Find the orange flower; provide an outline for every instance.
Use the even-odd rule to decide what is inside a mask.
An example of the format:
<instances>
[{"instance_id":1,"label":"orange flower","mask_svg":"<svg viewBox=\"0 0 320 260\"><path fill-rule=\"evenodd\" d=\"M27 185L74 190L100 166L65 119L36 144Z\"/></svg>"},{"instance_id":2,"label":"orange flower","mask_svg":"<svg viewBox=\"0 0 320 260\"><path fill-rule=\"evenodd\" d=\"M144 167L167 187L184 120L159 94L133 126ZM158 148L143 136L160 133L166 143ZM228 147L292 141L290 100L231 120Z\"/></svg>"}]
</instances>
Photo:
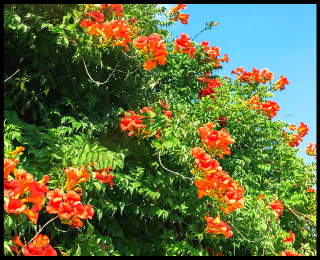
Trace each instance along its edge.
<instances>
[{"instance_id":1,"label":"orange flower","mask_svg":"<svg viewBox=\"0 0 320 260\"><path fill-rule=\"evenodd\" d=\"M307 191L308 192L315 192L317 191L313 188L309 187Z\"/></svg>"},{"instance_id":2,"label":"orange flower","mask_svg":"<svg viewBox=\"0 0 320 260\"><path fill-rule=\"evenodd\" d=\"M307 147L306 148L306 154L312 156L314 156L315 160L316 158L317 149L317 145L315 142L314 144L311 142L309 142L309 146Z\"/></svg>"},{"instance_id":3,"label":"orange flower","mask_svg":"<svg viewBox=\"0 0 320 260\"><path fill-rule=\"evenodd\" d=\"M246 102L246 105L250 106L249 110L250 109L258 109L259 111L260 107L259 97L258 95L254 95L253 97Z\"/></svg>"},{"instance_id":4,"label":"orange flower","mask_svg":"<svg viewBox=\"0 0 320 260\"><path fill-rule=\"evenodd\" d=\"M79 25L82 27L85 27L86 29L92 25L93 24L91 20L83 19L80 23Z\"/></svg>"},{"instance_id":5,"label":"orange flower","mask_svg":"<svg viewBox=\"0 0 320 260\"><path fill-rule=\"evenodd\" d=\"M122 5L120 4L106 4L106 8L110 7L112 8L110 9L115 11L115 15L122 17L123 17L122 10L123 12L122 7Z\"/></svg>"},{"instance_id":6,"label":"orange flower","mask_svg":"<svg viewBox=\"0 0 320 260\"><path fill-rule=\"evenodd\" d=\"M303 256L291 250L285 250L284 252L280 252L280 255L278 256Z\"/></svg>"},{"instance_id":7,"label":"orange flower","mask_svg":"<svg viewBox=\"0 0 320 260\"><path fill-rule=\"evenodd\" d=\"M19 161L18 159L12 159L12 158L10 159L4 158L4 179L7 179L9 175L12 171L13 174L16 168L16 166Z\"/></svg>"},{"instance_id":8,"label":"orange flower","mask_svg":"<svg viewBox=\"0 0 320 260\"><path fill-rule=\"evenodd\" d=\"M276 102L269 100L267 102L263 102L260 104L260 108L261 108L263 114L268 116L269 120L275 116L276 115L277 115L276 111L279 111L280 107L279 106Z\"/></svg>"},{"instance_id":9,"label":"orange flower","mask_svg":"<svg viewBox=\"0 0 320 260\"><path fill-rule=\"evenodd\" d=\"M66 184L64 188L68 191L71 190L74 185L87 181L89 179L90 175L86 170L86 168L84 167L79 166L79 169L73 168L74 167L69 167L65 169L65 173L67 174L67 180Z\"/></svg>"},{"instance_id":10,"label":"orange flower","mask_svg":"<svg viewBox=\"0 0 320 260\"><path fill-rule=\"evenodd\" d=\"M267 70L269 69L265 68L260 71L254 68L253 67L252 72L248 72L243 70L244 66L243 67L239 67L235 70L233 70L232 69L231 74L236 74L237 79L240 81L248 83L252 83L256 82L259 83L263 83L263 84L269 81L271 85L271 80L274 79L273 74L273 72Z\"/></svg>"},{"instance_id":11,"label":"orange flower","mask_svg":"<svg viewBox=\"0 0 320 260\"><path fill-rule=\"evenodd\" d=\"M184 33L181 33L180 36L182 38L178 38L174 41L175 47L174 53L181 52L181 53L185 53L189 54L190 58L194 58L194 52L196 52L194 45L191 44L191 41L189 36Z\"/></svg>"},{"instance_id":12,"label":"orange flower","mask_svg":"<svg viewBox=\"0 0 320 260\"><path fill-rule=\"evenodd\" d=\"M16 194L20 194L21 190L21 187L16 179L15 180L11 180L9 181L8 179L4 179L4 196L7 196L8 198L12 198L16 196L18 195Z\"/></svg>"},{"instance_id":13,"label":"orange flower","mask_svg":"<svg viewBox=\"0 0 320 260\"><path fill-rule=\"evenodd\" d=\"M289 82L286 77L285 77L281 75L280 74L280 79L275 83L271 89L275 90L275 91L279 89L280 89L280 91L284 90L285 89L284 85L287 84L289 84Z\"/></svg>"},{"instance_id":14,"label":"orange flower","mask_svg":"<svg viewBox=\"0 0 320 260\"><path fill-rule=\"evenodd\" d=\"M178 5L173 7L172 9L171 7L171 10L168 15L177 13L180 9L186 9L186 4L178 4Z\"/></svg>"},{"instance_id":15,"label":"orange flower","mask_svg":"<svg viewBox=\"0 0 320 260\"><path fill-rule=\"evenodd\" d=\"M188 20L190 15L189 14L179 13L178 17L172 20L174 21L181 20L179 21L183 24L187 24L186 25L188 24Z\"/></svg>"},{"instance_id":16,"label":"orange flower","mask_svg":"<svg viewBox=\"0 0 320 260\"><path fill-rule=\"evenodd\" d=\"M296 129L296 125L291 125L287 128L290 130L295 131Z\"/></svg>"},{"instance_id":17,"label":"orange flower","mask_svg":"<svg viewBox=\"0 0 320 260\"><path fill-rule=\"evenodd\" d=\"M144 125L142 124L143 120L142 121L143 117L141 115L137 114L133 111L129 110L129 116L125 114L120 120L121 121L120 126L121 130L126 131L128 130L129 132L128 136L136 135L138 136L142 135L143 136L147 136L149 135L149 131L145 131L146 125Z\"/></svg>"},{"instance_id":18,"label":"orange flower","mask_svg":"<svg viewBox=\"0 0 320 260\"><path fill-rule=\"evenodd\" d=\"M31 243L28 243L22 250L22 254L23 252L24 256L57 256L57 253L49 243L49 239L48 236L39 234L40 235L37 235Z\"/></svg>"},{"instance_id":19,"label":"orange flower","mask_svg":"<svg viewBox=\"0 0 320 260\"><path fill-rule=\"evenodd\" d=\"M98 11L91 11L93 12L89 12L89 16L94 18L95 19L97 23L101 23L104 22L104 15Z\"/></svg>"},{"instance_id":20,"label":"orange flower","mask_svg":"<svg viewBox=\"0 0 320 260\"><path fill-rule=\"evenodd\" d=\"M19 238L17 233L16 233L12 240L15 245L13 246L9 245L11 251L15 251L18 255L19 253L19 248L17 247L22 247L24 246L21 241L20 238Z\"/></svg>"},{"instance_id":21,"label":"orange flower","mask_svg":"<svg viewBox=\"0 0 320 260\"><path fill-rule=\"evenodd\" d=\"M46 207L46 211L50 214L58 214L59 218L61 219L62 223L70 225L70 227L81 227L83 224L79 218L86 219L92 219L94 214L94 210L92 206L88 205L82 205L80 201L82 197L74 191L69 190L65 195L60 189L56 188L55 190L47 193L47 197L49 201Z\"/></svg>"},{"instance_id":22,"label":"orange flower","mask_svg":"<svg viewBox=\"0 0 320 260\"><path fill-rule=\"evenodd\" d=\"M24 209L22 212L27 215L29 220L33 223L36 224L39 216L39 212L37 212L37 205L35 205L30 209ZM42 208L41 206L40 210Z\"/></svg>"},{"instance_id":23,"label":"orange flower","mask_svg":"<svg viewBox=\"0 0 320 260\"><path fill-rule=\"evenodd\" d=\"M110 174L110 171L108 170L113 168L111 167L108 168L110 169L106 168L101 170L99 170L96 172L95 173L97 179L102 183L109 183L111 187L113 187L113 183L114 184L112 180L114 177L114 175Z\"/></svg>"},{"instance_id":24,"label":"orange flower","mask_svg":"<svg viewBox=\"0 0 320 260\"><path fill-rule=\"evenodd\" d=\"M288 242L293 243L293 239L295 239L295 234L291 232L293 231L290 230L289 237L285 237L283 240L284 242Z\"/></svg>"},{"instance_id":25,"label":"orange flower","mask_svg":"<svg viewBox=\"0 0 320 260\"><path fill-rule=\"evenodd\" d=\"M216 155L223 159L223 154L231 155L231 151L227 148L228 144L232 144L236 141L235 140L231 138L230 134L223 128L222 130L218 131L211 131L208 123L202 127L199 128L198 131L200 133L203 145L212 156ZM214 124L212 123L211 122L210 126Z\"/></svg>"},{"instance_id":26,"label":"orange flower","mask_svg":"<svg viewBox=\"0 0 320 260\"><path fill-rule=\"evenodd\" d=\"M137 48L142 50L142 52L146 57L145 56L146 62L145 60L144 66L146 70L150 70L155 67L158 63L162 65L165 65L167 52L166 51L166 46L165 41L161 40L161 36L155 33L154 33L149 36L150 37L144 36L140 36L136 38L133 42L133 45Z\"/></svg>"},{"instance_id":27,"label":"orange flower","mask_svg":"<svg viewBox=\"0 0 320 260\"><path fill-rule=\"evenodd\" d=\"M4 203L4 208L7 212L8 213L14 213L15 215L20 213L28 207L22 203L24 202L20 201L22 200L16 199L10 199L8 204L6 203Z\"/></svg>"},{"instance_id":28,"label":"orange flower","mask_svg":"<svg viewBox=\"0 0 320 260\"><path fill-rule=\"evenodd\" d=\"M280 215L282 212L284 208L284 207L281 202L281 201L274 199L269 205L278 215L277 219L275 220L278 221L280 216Z\"/></svg>"},{"instance_id":29,"label":"orange flower","mask_svg":"<svg viewBox=\"0 0 320 260\"><path fill-rule=\"evenodd\" d=\"M207 226L205 230L207 233L211 233L215 236L219 234L221 234L225 235L226 239L227 239L234 234L233 233L231 230L230 226L226 224L226 222L221 221L219 215L215 218L204 216L207 222Z\"/></svg>"},{"instance_id":30,"label":"orange flower","mask_svg":"<svg viewBox=\"0 0 320 260\"><path fill-rule=\"evenodd\" d=\"M25 150L26 149L22 146L18 146L20 147L16 147L16 149L12 152L9 154L13 155L17 154L21 152ZM19 154L21 155L23 153Z\"/></svg>"},{"instance_id":31,"label":"orange flower","mask_svg":"<svg viewBox=\"0 0 320 260\"><path fill-rule=\"evenodd\" d=\"M310 130L307 126L307 125L302 122L300 122L300 125L297 130L299 135L302 137L305 137L303 136L307 135L308 131Z\"/></svg>"}]
</instances>

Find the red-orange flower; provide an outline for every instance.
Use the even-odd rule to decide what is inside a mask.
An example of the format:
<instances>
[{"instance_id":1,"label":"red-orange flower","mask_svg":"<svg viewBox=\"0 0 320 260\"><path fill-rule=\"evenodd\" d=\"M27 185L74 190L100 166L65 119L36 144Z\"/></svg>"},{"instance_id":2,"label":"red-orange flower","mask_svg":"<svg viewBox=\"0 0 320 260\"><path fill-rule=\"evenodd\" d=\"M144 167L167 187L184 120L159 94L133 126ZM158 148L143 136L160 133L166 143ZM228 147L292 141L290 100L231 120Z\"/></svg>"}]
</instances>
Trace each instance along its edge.
<instances>
[{"instance_id":1,"label":"red-orange flower","mask_svg":"<svg viewBox=\"0 0 320 260\"><path fill-rule=\"evenodd\" d=\"M37 212L38 208L37 205L35 205L30 209L24 209L22 212L27 215L29 220L33 223L36 224L39 216L39 212ZM40 210L42 208L41 206Z\"/></svg>"},{"instance_id":2,"label":"red-orange flower","mask_svg":"<svg viewBox=\"0 0 320 260\"><path fill-rule=\"evenodd\" d=\"M184 33L181 33L180 36L182 38L178 38L174 41L175 47L174 53L179 53L177 52L185 53L189 54L190 58L194 58L194 52L196 52L194 45L193 46L189 36Z\"/></svg>"},{"instance_id":3,"label":"red-orange flower","mask_svg":"<svg viewBox=\"0 0 320 260\"><path fill-rule=\"evenodd\" d=\"M143 118L141 115L137 114L133 111L129 111L129 115L127 114L126 114L119 120L121 121L120 126L121 130L126 131L128 130L129 132L128 136L137 135L137 136L141 134L142 135L149 135L149 131L147 132L145 131L146 125L143 125Z\"/></svg>"},{"instance_id":4,"label":"red-orange flower","mask_svg":"<svg viewBox=\"0 0 320 260\"><path fill-rule=\"evenodd\" d=\"M4 179L7 179L9 175L11 172L14 173L14 171L16 168L16 166L19 161L20 160L11 158L10 159L4 158Z\"/></svg>"},{"instance_id":5,"label":"red-orange flower","mask_svg":"<svg viewBox=\"0 0 320 260\"><path fill-rule=\"evenodd\" d=\"M141 49L143 54L145 55L145 59L144 66L146 70L150 70L157 65L158 62L160 64L165 66L167 53L166 50L166 46L165 41L161 40L161 36L155 33L154 33L149 36L150 37L144 36L140 36L136 38L133 42L133 44L136 48Z\"/></svg>"},{"instance_id":6,"label":"red-orange flower","mask_svg":"<svg viewBox=\"0 0 320 260\"><path fill-rule=\"evenodd\" d=\"M230 135L224 128L219 131L212 131L212 127L214 126L214 122L209 124L208 123L202 127L199 128L198 131L201 136L201 138L203 145L213 157L215 155L221 157L222 159L224 154L231 155L231 151L227 148L229 144L233 144L236 140L232 139Z\"/></svg>"},{"instance_id":7,"label":"red-orange flower","mask_svg":"<svg viewBox=\"0 0 320 260\"><path fill-rule=\"evenodd\" d=\"M16 179L12 180L4 179L4 196L7 196L8 198L12 198L14 197L21 192L21 187Z\"/></svg>"},{"instance_id":8,"label":"red-orange flower","mask_svg":"<svg viewBox=\"0 0 320 260\"><path fill-rule=\"evenodd\" d=\"M122 8L122 4L106 4L106 7L110 7L112 8L110 9L115 11L115 15L117 15L121 17L123 17L122 10L123 12Z\"/></svg>"},{"instance_id":9,"label":"red-orange flower","mask_svg":"<svg viewBox=\"0 0 320 260\"><path fill-rule=\"evenodd\" d=\"M249 106L251 106L247 109L255 109L259 110L260 108L259 96L257 95L255 95L245 103Z\"/></svg>"},{"instance_id":10,"label":"red-orange flower","mask_svg":"<svg viewBox=\"0 0 320 260\"><path fill-rule=\"evenodd\" d=\"M240 81L248 83L255 83L253 82L261 83L265 84L268 80L271 85L271 80L274 79L273 74L274 76L273 72L267 70L269 69L265 68L260 71L254 68L253 68L251 72L248 72L243 70L244 66L241 67L239 67L235 70L233 70L232 69L231 74L236 74L237 79Z\"/></svg>"},{"instance_id":11,"label":"red-orange flower","mask_svg":"<svg viewBox=\"0 0 320 260\"><path fill-rule=\"evenodd\" d=\"M57 256L57 253L49 243L49 239L48 236L40 234L36 236L32 242L27 244L22 250L23 255L26 256Z\"/></svg>"},{"instance_id":12,"label":"red-orange flower","mask_svg":"<svg viewBox=\"0 0 320 260\"><path fill-rule=\"evenodd\" d=\"M280 255L278 256L303 256L291 250L285 250L284 252L280 252Z\"/></svg>"},{"instance_id":13,"label":"red-orange flower","mask_svg":"<svg viewBox=\"0 0 320 260\"><path fill-rule=\"evenodd\" d=\"M218 216L215 218L204 216L207 222L207 226L205 230L207 233L211 233L215 236L219 234L221 234L225 235L226 239L227 239L234 234L233 233L231 230L230 226L226 224L226 222L221 221L219 216Z\"/></svg>"},{"instance_id":14,"label":"red-orange flower","mask_svg":"<svg viewBox=\"0 0 320 260\"><path fill-rule=\"evenodd\" d=\"M47 193L47 197L49 201L46 207L47 212L50 214L58 214L59 218L61 219L62 223L70 225L72 227L79 227L83 225L82 221L78 218L87 219L87 218L92 219L94 213L94 209L88 204L83 206L80 201L82 197L78 193L70 190L66 193L57 188L55 190Z\"/></svg>"},{"instance_id":15,"label":"red-orange flower","mask_svg":"<svg viewBox=\"0 0 320 260\"><path fill-rule=\"evenodd\" d=\"M14 151L13 151L9 154L13 155L17 154L25 150L26 149L22 146L18 146L20 147L16 147Z\"/></svg>"},{"instance_id":16,"label":"red-orange flower","mask_svg":"<svg viewBox=\"0 0 320 260\"><path fill-rule=\"evenodd\" d=\"M11 251L15 251L18 255L19 253L19 247L23 247L24 246L21 241L19 237L18 238L18 234L16 233L12 240L14 244L14 246L9 245Z\"/></svg>"},{"instance_id":17,"label":"red-orange flower","mask_svg":"<svg viewBox=\"0 0 320 260\"><path fill-rule=\"evenodd\" d=\"M286 77L285 77L281 75L280 74L280 79L275 83L271 89L276 90L280 89L280 91L284 90L285 89L284 85L289 84L289 82Z\"/></svg>"},{"instance_id":18,"label":"red-orange flower","mask_svg":"<svg viewBox=\"0 0 320 260\"><path fill-rule=\"evenodd\" d=\"M260 104L260 108L261 108L263 114L268 116L269 119L273 118L276 114L277 115L276 111L279 111L280 107L279 106L276 102L269 100L267 102L263 102Z\"/></svg>"},{"instance_id":19,"label":"red-orange flower","mask_svg":"<svg viewBox=\"0 0 320 260\"><path fill-rule=\"evenodd\" d=\"M293 231L290 230L289 237L285 237L283 240L284 242L288 242L293 243L293 239L295 239L295 234L291 232Z\"/></svg>"},{"instance_id":20,"label":"red-orange flower","mask_svg":"<svg viewBox=\"0 0 320 260\"><path fill-rule=\"evenodd\" d=\"M317 156L316 157L317 149L317 145L315 142L314 144L311 142L309 142L309 146L307 147L306 148L306 154L312 156L314 156L315 160Z\"/></svg>"},{"instance_id":21,"label":"red-orange flower","mask_svg":"<svg viewBox=\"0 0 320 260\"><path fill-rule=\"evenodd\" d=\"M307 126L307 125L302 122L300 122L300 125L297 129L298 133L301 137L305 137L303 136L307 135L308 131L310 130Z\"/></svg>"},{"instance_id":22,"label":"red-orange flower","mask_svg":"<svg viewBox=\"0 0 320 260\"><path fill-rule=\"evenodd\" d=\"M95 171L95 175L98 180L102 183L109 183L111 187L113 187L113 183L114 184L112 180L114 177L114 175L110 174L110 169L111 171L112 167L107 168L98 170L99 171Z\"/></svg>"},{"instance_id":23,"label":"red-orange flower","mask_svg":"<svg viewBox=\"0 0 320 260\"><path fill-rule=\"evenodd\" d=\"M269 205L278 215L277 219L275 220L278 221L280 216L280 215L282 212L284 208L284 207L281 202L281 201L274 199Z\"/></svg>"},{"instance_id":24,"label":"red-orange flower","mask_svg":"<svg viewBox=\"0 0 320 260\"><path fill-rule=\"evenodd\" d=\"M89 16L94 18L97 23L100 23L104 22L104 15L98 11L91 11L93 12L89 12Z\"/></svg>"},{"instance_id":25,"label":"red-orange flower","mask_svg":"<svg viewBox=\"0 0 320 260\"><path fill-rule=\"evenodd\" d=\"M67 180L66 184L64 188L68 191L72 189L73 186L82 182L84 182L88 180L90 176L91 175L87 172L85 167L81 167L80 165L79 169L73 168L74 167L69 167L65 169L65 173L67 174Z\"/></svg>"},{"instance_id":26,"label":"red-orange flower","mask_svg":"<svg viewBox=\"0 0 320 260\"><path fill-rule=\"evenodd\" d=\"M82 27L88 28L89 27L93 24L91 20L83 19L80 23L79 25Z\"/></svg>"},{"instance_id":27,"label":"red-orange flower","mask_svg":"<svg viewBox=\"0 0 320 260\"><path fill-rule=\"evenodd\" d=\"M291 125L287 128L290 130L295 131L296 129L296 125Z\"/></svg>"},{"instance_id":28,"label":"red-orange flower","mask_svg":"<svg viewBox=\"0 0 320 260\"><path fill-rule=\"evenodd\" d=\"M173 7L172 9L171 7L171 10L168 15L176 13L181 9L186 9L186 4L178 4L178 5Z\"/></svg>"},{"instance_id":29,"label":"red-orange flower","mask_svg":"<svg viewBox=\"0 0 320 260\"><path fill-rule=\"evenodd\" d=\"M315 192L317 191L313 188L309 187L307 191L308 192Z\"/></svg>"},{"instance_id":30,"label":"red-orange flower","mask_svg":"<svg viewBox=\"0 0 320 260\"><path fill-rule=\"evenodd\" d=\"M22 200L16 199L10 199L8 204L6 203L4 203L4 209L8 212L6 213L10 213L19 214L20 213L28 207L22 203L24 202L20 201Z\"/></svg>"}]
</instances>

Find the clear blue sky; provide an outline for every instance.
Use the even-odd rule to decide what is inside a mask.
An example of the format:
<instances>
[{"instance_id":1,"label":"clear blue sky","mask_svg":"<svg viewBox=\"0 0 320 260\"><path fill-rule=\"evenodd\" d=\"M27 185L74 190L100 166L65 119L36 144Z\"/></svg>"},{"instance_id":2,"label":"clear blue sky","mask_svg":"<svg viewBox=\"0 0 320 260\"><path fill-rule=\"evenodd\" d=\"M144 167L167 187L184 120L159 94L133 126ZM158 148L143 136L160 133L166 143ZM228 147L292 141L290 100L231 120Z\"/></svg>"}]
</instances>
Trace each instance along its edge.
<instances>
[{"instance_id":1,"label":"clear blue sky","mask_svg":"<svg viewBox=\"0 0 320 260\"><path fill-rule=\"evenodd\" d=\"M299 157L304 158L306 162L316 162L313 157L305 155L305 147L309 146L308 142L316 143L316 53L316 4L187 4L187 8L179 11L190 15L187 26L178 22L172 27L168 28L174 38L178 37L183 32L189 35L191 39L205 27L206 22L220 22L210 30L204 31L194 41L198 43L205 40L210 42L209 46L217 46L221 48L220 52L222 56L227 53L230 59L229 63L222 63L224 69L217 74L224 76L233 76L230 72L238 67L244 66L244 70L251 71L253 67L260 69L267 68L274 73L275 78L273 83L283 75L289 80L290 84L285 86L285 90L273 92L275 96L271 99L279 104L280 110L274 120L278 119L299 126L301 121L305 123L310 130L298 147L302 151L298 153ZM175 4L162 4L171 10ZM294 115L290 116L280 117L285 115Z\"/></svg>"}]
</instances>

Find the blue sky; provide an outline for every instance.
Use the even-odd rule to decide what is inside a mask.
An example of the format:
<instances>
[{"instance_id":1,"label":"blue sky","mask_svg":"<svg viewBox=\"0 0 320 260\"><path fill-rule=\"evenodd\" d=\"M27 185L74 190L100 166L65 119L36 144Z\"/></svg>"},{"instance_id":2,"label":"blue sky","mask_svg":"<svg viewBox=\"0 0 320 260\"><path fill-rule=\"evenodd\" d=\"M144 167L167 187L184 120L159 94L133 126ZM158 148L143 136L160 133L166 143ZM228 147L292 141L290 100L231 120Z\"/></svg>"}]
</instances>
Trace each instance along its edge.
<instances>
[{"instance_id":1,"label":"blue sky","mask_svg":"<svg viewBox=\"0 0 320 260\"><path fill-rule=\"evenodd\" d=\"M271 100L277 102L281 108L274 120L278 119L299 126L300 122L304 122L310 130L298 147L302 151L298 153L299 157L304 158L306 162L316 162L313 157L305 155L305 147L309 146L308 142L316 143L316 53L316 4L187 4L187 8L179 11L190 15L187 26L178 22L172 27L168 28L174 38L178 37L183 32L189 35L191 39L205 27L206 22L220 22L210 30L203 31L194 41L198 43L205 40L210 42L209 46L217 46L221 48L221 55L228 54L230 63L222 63L223 69L218 75L230 77L233 69L244 66L244 70L251 71L253 67L260 70L266 68L273 72L275 77L273 83L283 75L289 80L290 84L285 86L285 90L273 92L274 96ZM163 4L170 10L175 4Z\"/></svg>"}]
</instances>

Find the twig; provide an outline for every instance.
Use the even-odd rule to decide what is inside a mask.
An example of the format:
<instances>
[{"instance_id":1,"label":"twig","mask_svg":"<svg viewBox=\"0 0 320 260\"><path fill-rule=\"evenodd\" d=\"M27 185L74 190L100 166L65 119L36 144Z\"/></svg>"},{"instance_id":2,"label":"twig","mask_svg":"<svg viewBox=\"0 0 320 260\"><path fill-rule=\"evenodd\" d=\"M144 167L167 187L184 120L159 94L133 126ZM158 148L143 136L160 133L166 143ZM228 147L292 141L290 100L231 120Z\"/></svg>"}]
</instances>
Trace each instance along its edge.
<instances>
[{"instance_id":1,"label":"twig","mask_svg":"<svg viewBox=\"0 0 320 260\"><path fill-rule=\"evenodd\" d=\"M40 233L41 233L45 226L47 225L52 221L59 217L60 216L56 216L56 217L48 221L45 225L41 227L42 226L39 226L40 228L36 235L27 243L21 248L18 254L18 256L19 256L22 250L27 244L31 243L36 236Z\"/></svg>"},{"instance_id":2,"label":"twig","mask_svg":"<svg viewBox=\"0 0 320 260\"><path fill-rule=\"evenodd\" d=\"M12 77L19 71L21 70L19 68L15 73L5 80L3 81L5 82Z\"/></svg>"},{"instance_id":3,"label":"twig","mask_svg":"<svg viewBox=\"0 0 320 260\"><path fill-rule=\"evenodd\" d=\"M120 60L118 62L115 67L111 73L108 77L106 81L101 83L102 82L100 82L93 80L88 71L85 63L84 59L82 58L86 71L90 79L95 83L100 85L103 84L107 83L109 80L109 79L113 73L114 73L117 66L119 64Z\"/></svg>"},{"instance_id":4,"label":"twig","mask_svg":"<svg viewBox=\"0 0 320 260\"><path fill-rule=\"evenodd\" d=\"M194 179L194 177L186 177L182 175L184 173L178 173L168 169L165 167L163 165L160 158L161 152L161 151L160 149L158 156L160 165L166 170L172 173L180 176L187 179Z\"/></svg>"},{"instance_id":5,"label":"twig","mask_svg":"<svg viewBox=\"0 0 320 260\"><path fill-rule=\"evenodd\" d=\"M286 205L284 205L287 209L288 207L288 210L294 214L300 221L304 221L308 223L309 225L314 226L315 226L315 223L311 220L305 215L292 209ZM303 218L297 215L296 213L300 214L304 217Z\"/></svg>"},{"instance_id":6,"label":"twig","mask_svg":"<svg viewBox=\"0 0 320 260\"><path fill-rule=\"evenodd\" d=\"M237 228L235 228L235 226L231 223L230 223L236 230L236 232L237 230L239 234L247 241L251 243L254 243L262 239L263 238L265 237L263 237L259 238L253 241L251 241L245 238Z\"/></svg>"}]
</instances>

